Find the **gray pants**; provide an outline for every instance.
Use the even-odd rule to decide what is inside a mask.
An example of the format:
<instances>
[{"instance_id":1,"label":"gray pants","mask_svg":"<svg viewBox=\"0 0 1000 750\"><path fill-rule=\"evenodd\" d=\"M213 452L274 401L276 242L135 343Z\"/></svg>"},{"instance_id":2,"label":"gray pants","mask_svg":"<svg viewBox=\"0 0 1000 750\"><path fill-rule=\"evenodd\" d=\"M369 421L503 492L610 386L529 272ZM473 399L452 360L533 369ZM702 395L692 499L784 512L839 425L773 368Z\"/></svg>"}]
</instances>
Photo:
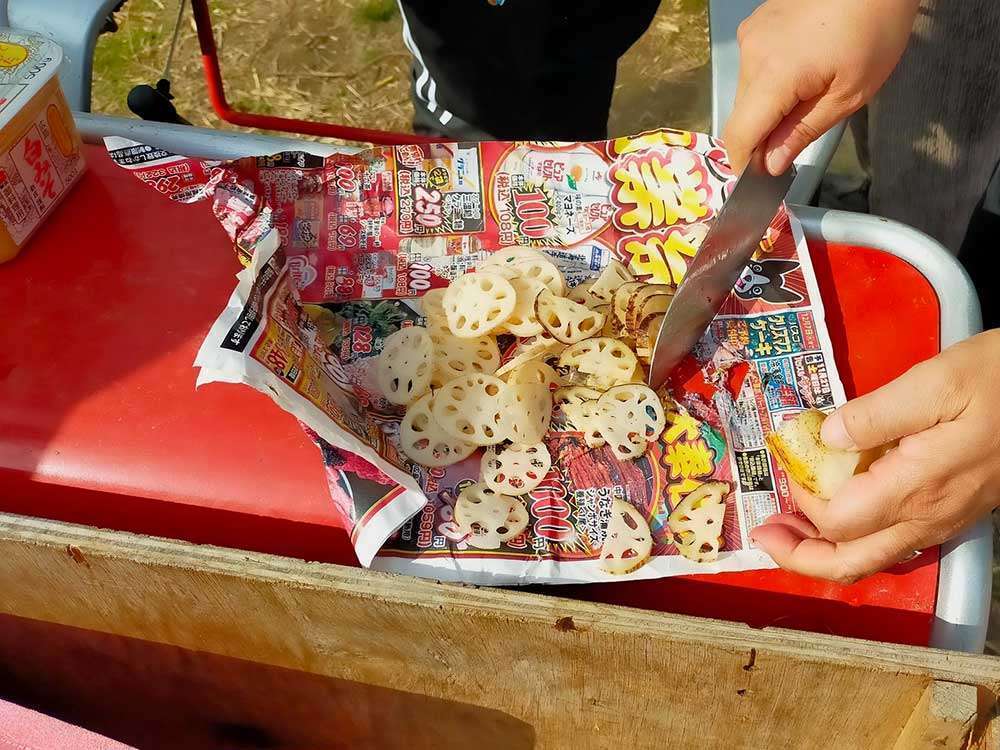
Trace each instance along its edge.
<instances>
[{"instance_id":1,"label":"gray pants","mask_svg":"<svg viewBox=\"0 0 1000 750\"><path fill-rule=\"evenodd\" d=\"M1000 158L1000 0L923 0L911 43L897 70L872 102L852 122L860 159L871 175L870 211L874 214L901 221L929 234L956 254L962 243L970 218Z\"/></svg>"}]
</instances>

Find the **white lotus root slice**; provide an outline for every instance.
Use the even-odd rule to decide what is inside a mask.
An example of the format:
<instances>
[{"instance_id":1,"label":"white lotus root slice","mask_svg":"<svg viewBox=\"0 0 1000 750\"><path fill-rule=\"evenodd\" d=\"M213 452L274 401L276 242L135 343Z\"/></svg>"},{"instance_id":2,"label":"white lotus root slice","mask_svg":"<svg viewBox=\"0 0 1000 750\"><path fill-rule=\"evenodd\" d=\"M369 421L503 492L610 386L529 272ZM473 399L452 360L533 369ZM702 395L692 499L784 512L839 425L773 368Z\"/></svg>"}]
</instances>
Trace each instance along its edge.
<instances>
[{"instance_id":1,"label":"white lotus root slice","mask_svg":"<svg viewBox=\"0 0 1000 750\"><path fill-rule=\"evenodd\" d=\"M597 305L601 304L600 300L592 296L589 291L592 286L596 283L597 279L590 279L580 283L568 290L566 297L571 300L578 303L592 308Z\"/></svg>"},{"instance_id":2,"label":"white lotus root slice","mask_svg":"<svg viewBox=\"0 0 1000 750\"><path fill-rule=\"evenodd\" d=\"M469 545L478 549L499 549L502 544L513 539L526 529L529 521L529 515L523 503L517 498L495 492L482 482L467 487L460 493L455 505L455 521L468 536L467 541Z\"/></svg>"},{"instance_id":3,"label":"white lotus root slice","mask_svg":"<svg viewBox=\"0 0 1000 750\"><path fill-rule=\"evenodd\" d=\"M464 376L448 382L436 393L431 410L434 418L443 429L455 438L482 446L493 445L506 439L508 428L504 408L507 385L494 376L482 374Z\"/></svg>"},{"instance_id":4,"label":"white lotus root slice","mask_svg":"<svg viewBox=\"0 0 1000 750\"><path fill-rule=\"evenodd\" d=\"M552 397L548 384L529 381L521 383L508 383L504 393L502 410L504 422L507 430L505 438L516 444L533 444L541 441L550 427L552 408Z\"/></svg>"},{"instance_id":5,"label":"white lotus root slice","mask_svg":"<svg viewBox=\"0 0 1000 750\"><path fill-rule=\"evenodd\" d=\"M652 535L647 521L637 509L626 501L615 499L611 505L611 512L604 541L600 550L600 568L609 574L622 575L635 571L647 562L651 555L653 544Z\"/></svg>"},{"instance_id":6,"label":"white lotus root slice","mask_svg":"<svg viewBox=\"0 0 1000 750\"><path fill-rule=\"evenodd\" d=\"M499 274L509 279L517 277L537 281L541 283L554 294L561 295L565 292L565 282L561 272L547 255L533 248L513 246L498 250L491 254L484 263L480 265L480 269Z\"/></svg>"},{"instance_id":7,"label":"white lotus root slice","mask_svg":"<svg viewBox=\"0 0 1000 750\"><path fill-rule=\"evenodd\" d=\"M516 302L516 295L513 287L509 281L496 273L477 272L463 275L454 280L445 292L443 299L443 304L449 328L453 334L461 338L473 338L484 335L500 326L513 312Z\"/></svg>"},{"instance_id":8,"label":"white lotus root slice","mask_svg":"<svg viewBox=\"0 0 1000 750\"><path fill-rule=\"evenodd\" d=\"M561 378L554 368L543 361L537 359L526 363L510 372L505 379L508 385L523 384L543 384L551 391L562 386Z\"/></svg>"},{"instance_id":9,"label":"white lotus root slice","mask_svg":"<svg viewBox=\"0 0 1000 750\"><path fill-rule=\"evenodd\" d=\"M589 445L604 440L620 460L628 460L637 458L645 453L648 443L657 440L665 427L666 421L662 405L655 392L646 386L638 384L627 384L613 387L598 399L594 414L590 417L585 437Z\"/></svg>"},{"instance_id":10,"label":"white lotus root slice","mask_svg":"<svg viewBox=\"0 0 1000 750\"><path fill-rule=\"evenodd\" d=\"M458 439L442 429L434 419L431 410L433 394L428 392L409 407L400 425L399 439L402 452L413 461L426 467L441 467L454 464L470 456L477 449L476 445Z\"/></svg>"},{"instance_id":11,"label":"white lotus root slice","mask_svg":"<svg viewBox=\"0 0 1000 750\"><path fill-rule=\"evenodd\" d=\"M557 405L561 407L567 404L578 404L590 401L596 401L603 394L595 389L582 386L565 386L557 389L554 394L554 399Z\"/></svg>"},{"instance_id":12,"label":"white lotus root slice","mask_svg":"<svg viewBox=\"0 0 1000 750\"><path fill-rule=\"evenodd\" d=\"M544 330L535 313L535 300L538 294L547 287L537 280L521 277L514 277L509 280L515 291L516 301L514 308L510 315L500 328L503 332L508 332L519 337L529 337L539 334Z\"/></svg>"},{"instance_id":13,"label":"white lotus root slice","mask_svg":"<svg viewBox=\"0 0 1000 750\"><path fill-rule=\"evenodd\" d=\"M611 260L594 282L589 291L592 297L604 304L611 304L614 293L623 283L634 281L634 277L623 264L616 260Z\"/></svg>"},{"instance_id":14,"label":"white lotus root slice","mask_svg":"<svg viewBox=\"0 0 1000 750\"><path fill-rule=\"evenodd\" d=\"M566 348L566 344L557 341L546 332L518 343L512 358L498 368L495 374L499 376L503 376L532 361L542 361L558 354Z\"/></svg>"},{"instance_id":15,"label":"white lotus root slice","mask_svg":"<svg viewBox=\"0 0 1000 750\"><path fill-rule=\"evenodd\" d=\"M500 354L495 339L490 336L484 336L470 339L456 337L447 328L431 330L430 334L433 344L433 372L430 386L436 389L441 387L449 381L462 376L475 373L493 374L500 365Z\"/></svg>"},{"instance_id":16,"label":"white lotus root slice","mask_svg":"<svg viewBox=\"0 0 1000 750\"><path fill-rule=\"evenodd\" d=\"M420 298L421 310L426 322L427 327L432 330L448 328L447 318L444 310L443 303L444 296L446 289L442 288L436 288L428 291Z\"/></svg>"},{"instance_id":17,"label":"white lotus root slice","mask_svg":"<svg viewBox=\"0 0 1000 750\"><path fill-rule=\"evenodd\" d=\"M821 438L821 427L827 416L821 411L812 409L804 411L781 425L778 430L767 436L766 444L779 463L795 482L819 498L829 500L857 473L866 471L874 461L881 457L893 444L869 451L844 451L828 447Z\"/></svg>"},{"instance_id":18,"label":"white lotus root slice","mask_svg":"<svg viewBox=\"0 0 1000 750\"><path fill-rule=\"evenodd\" d=\"M433 371L432 355L433 345L429 332L421 327L407 327L399 330L387 337L383 343L383 348L376 366L376 381L384 397L391 403L403 405L413 403L429 389Z\"/></svg>"},{"instance_id":19,"label":"white lotus root slice","mask_svg":"<svg viewBox=\"0 0 1000 750\"><path fill-rule=\"evenodd\" d=\"M726 506L725 497L730 489L726 483L712 482L701 486L683 498L667 519L677 550L686 558L699 563L716 561L723 542L722 533Z\"/></svg>"},{"instance_id":20,"label":"white lotus root slice","mask_svg":"<svg viewBox=\"0 0 1000 750\"><path fill-rule=\"evenodd\" d=\"M594 448L601 447L607 443L601 436L600 431L592 429L592 422L597 412L597 400L589 400L575 403L569 402L561 406L562 412L576 430L582 433L587 446Z\"/></svg>"},{"instance_id":21,"label":"white lotus root slice","mask_svg":"<svg viewBox=\"0 0 1000 750\"><path fill-rule=\"evenodd\" d=\"M542 481L551 467L551 456L543 442L529 445L513 445L500 449L493 447L484 452L481 465L481 478L494 492L511 495L522 495L533 491Z\"/></svg>"},{"instance_id":22,"label":"white lotus root slice","mask_svg":"<svg viewBox=\"0 0 1000 750\"><path fill-rule=\"evenodd\" d=\"M634 353L621 341L608 337L597 337L569 346L559 357L559 366L571 369L569 380L574 384L580 384L602 390L630 382L638 361Z\"/></svg>"},{"instance_id":23,"label":"white lotus root slice","mask_svg":"<svg viewBox=\"0 0 1000 750\"><path fill-rule=\"evenodd\" d=\"M536 298L536 316L544 328L557 340L567 344L571 344L599 334L604 324L604 315L576 302L555 295L545 289Z\"/></svg>"}]
</instances>

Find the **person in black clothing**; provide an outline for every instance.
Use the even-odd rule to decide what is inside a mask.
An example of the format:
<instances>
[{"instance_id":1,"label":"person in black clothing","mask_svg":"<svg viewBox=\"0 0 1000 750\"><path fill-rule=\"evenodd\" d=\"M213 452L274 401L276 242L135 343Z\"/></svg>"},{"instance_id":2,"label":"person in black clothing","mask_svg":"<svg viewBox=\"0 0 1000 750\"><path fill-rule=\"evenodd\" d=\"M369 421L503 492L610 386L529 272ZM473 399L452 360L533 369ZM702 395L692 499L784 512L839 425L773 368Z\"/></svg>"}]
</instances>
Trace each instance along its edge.
<instances>
[{"instance_id":1,"label":"person in black clothing","mask_svg":"<svg viewBox=\"0 0 1000 750\"><path fill-rule=\"evenodd\" d=\"M655 15L660 0L582 0L578 1L510 0L493 6L485 0L402 0L404 42L413 56L414 130L419 133L444 135L460 140L508 140L521 139L584 141L605 139L618 58L645 32Z\"/></svg>"}]
</instances>

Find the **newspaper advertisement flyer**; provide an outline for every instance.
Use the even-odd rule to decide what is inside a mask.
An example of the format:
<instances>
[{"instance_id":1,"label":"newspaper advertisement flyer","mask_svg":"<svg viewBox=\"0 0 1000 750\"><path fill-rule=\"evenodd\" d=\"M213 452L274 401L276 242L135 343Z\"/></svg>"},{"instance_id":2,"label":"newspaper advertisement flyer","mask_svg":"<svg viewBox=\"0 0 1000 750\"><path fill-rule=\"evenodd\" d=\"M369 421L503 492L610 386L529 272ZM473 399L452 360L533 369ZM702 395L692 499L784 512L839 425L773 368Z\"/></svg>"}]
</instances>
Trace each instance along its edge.
<instances>
[{"instance_id":1,"label":"newspaper advertisement flyer","mask_svg":"<svg viewBox=\"0 0 1000 750\"><path fill-rule=\"evenodd\" d=\"M556 409L546 440L553 466L540 485L522 498L530 516L526 531L490 551L473 547L452 514L458 493L478 479L481 451L450 467L429 469L412 462L399 449L398 435L402 409L387 402L375 384L374 366L385 338L402 327L423 324L419 296L474 268L494 250L516 244L547 252L572 284L594 277L614 257L639 278L676 286L735 181L721 144L709 136L666 129L599 143L469 143L384 147L323 158L295 152L223 163L194 160L115 137L106 140L111 157L153 189L184 203L208 198L246 266L231 297L197 354L198 384L217 381L254 386L298 418L324 449L327 466L336 467L335 449L357 455L397 484L380 497L357 498L343 482L331 481L332 502L343 517L362 565L446 580L494 584L560 583L622 580L598 566L613 499L626 500L648 519L654 542L652 558L628 579L772 567L772 561L749 542L749 531L774 513L794 510L786 478L765 446L766 435L806 407L830 410L845 400L824 321L824 312L804 238L793 216L780 212L709 331L668 383L668 428L640 459L623 462L608 448L589 448ZM697 564L678 554L667 518L682 498L710 480L728 486L719 559Z\"/></svg>"}]
</instances>

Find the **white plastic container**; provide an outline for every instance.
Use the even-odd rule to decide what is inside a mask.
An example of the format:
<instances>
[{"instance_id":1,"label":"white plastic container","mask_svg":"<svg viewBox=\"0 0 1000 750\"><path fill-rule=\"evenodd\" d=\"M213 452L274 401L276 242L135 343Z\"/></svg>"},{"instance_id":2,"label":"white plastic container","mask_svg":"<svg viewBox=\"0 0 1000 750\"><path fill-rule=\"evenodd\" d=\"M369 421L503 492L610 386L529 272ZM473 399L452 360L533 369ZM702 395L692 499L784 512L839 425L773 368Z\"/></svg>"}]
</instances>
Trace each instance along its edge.
<instances>
[{"instance_id":1,"label":"white plastic container","mask_svg":"<svg viewBox=\"0 0 1000 750\"><path fill-rule=\"evenodd\" d=\"M57 72L62 60L62 49L47 38L0 27L0 263L12 259L85 171L81 142L59 83Z\"/></svg>"}]
</instances>

